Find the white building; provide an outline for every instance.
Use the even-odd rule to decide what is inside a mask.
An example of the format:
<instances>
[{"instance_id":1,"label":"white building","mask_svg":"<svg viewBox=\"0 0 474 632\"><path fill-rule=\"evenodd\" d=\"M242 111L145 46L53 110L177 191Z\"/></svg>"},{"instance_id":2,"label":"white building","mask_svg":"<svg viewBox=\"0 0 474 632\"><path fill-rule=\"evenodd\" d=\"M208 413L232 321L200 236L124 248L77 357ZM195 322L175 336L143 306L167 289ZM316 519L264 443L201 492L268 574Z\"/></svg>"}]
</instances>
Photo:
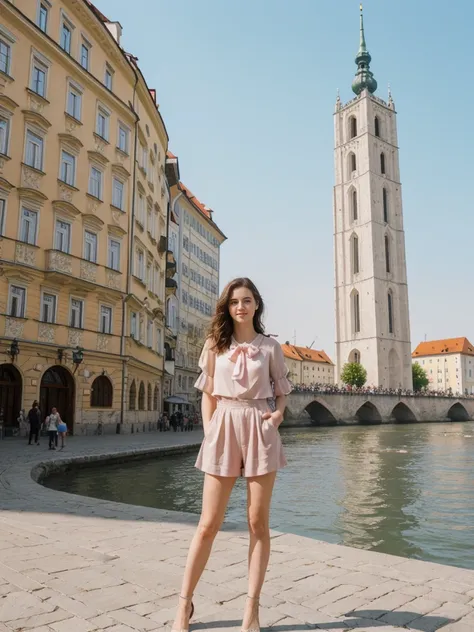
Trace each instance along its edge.
<instances>
[{"instance_id":1,"label":"white building","mask_svg":"<svg viewBox=\"0 0 474 632\"><path fill-rule=\"evenodd\" d=\"M334 369L334 364L324 350L317 350L306 347L292 345L288 342L281 345L286 365L288 369L288 377L293 384L308 386L319 384L324 384L333 385L335 382Z\"/></svg>"},{"instance_id":2,"label":"white building","mask_svg":"<svg viewBox=\"0 0 474 632\"><path fill-rule=\"evenodd\" d=\"M370 69L371 58L365 43L363 17L361 12L360 47L356 59L358 69L352 87L357 96L344 105L338 96L335 113L335 180L334 195L335 259L336 360L338 376L345 362L358 361L367 369L367 384L377 386L411 388L412 384L409 315L404 232L395 105L390 94L388 103L373 95L378 85Z\"/></svg>"},{"instance_id":3,"label":"white building","mask_svg":"<svg viewBox=\"0 0 474 632\"><path fill-rule=\"evenodd\" d=\"M428 390L442 390L470 394L474 394L474 347L466 337L456 338L423 342L418 345L412 355L413 363L418 362L426 372L429 381Z\"/></svg>"},{"instance_id":4,"label":"white building","mask_svg":"<svg viewBox=\"0 0 474 632\"><path fill-rule=\"evenodd\" d=\"M169 327L177 337L175 360L175 372L173 384L172 403L185 408L196 408L198 394L194 386L200 371L198 362L219 295L220 246L226 238L213 219L213 211L201 203L183 183L179 182L171 191L172 197L169 232L169 247L174 253L177 264L176 294L168 298L168 317Z\"/></svg>"}]
</instances>

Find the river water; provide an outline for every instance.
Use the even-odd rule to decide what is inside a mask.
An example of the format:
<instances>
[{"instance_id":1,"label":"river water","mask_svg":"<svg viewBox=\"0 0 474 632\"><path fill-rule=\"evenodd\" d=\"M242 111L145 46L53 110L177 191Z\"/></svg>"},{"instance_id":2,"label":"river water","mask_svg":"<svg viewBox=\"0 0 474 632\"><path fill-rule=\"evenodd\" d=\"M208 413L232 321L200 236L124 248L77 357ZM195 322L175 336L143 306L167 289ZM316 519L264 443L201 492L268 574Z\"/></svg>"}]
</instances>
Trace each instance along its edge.
<instances>
[{"instance_id":1,"label":"river water","mask_svg":"<svg viewBox=\"0 0 474 632\"><path fill-rule=\"evenodd\" d=\"M279 473L273 498L271 528L344 545L474 569L474 422L465 423L361 426L292 429L281 432L289 466ZM203 475L193 467L196 455L191 454L118 465L80 469L48 479L47 486L65 491L133 504L199 513ZM238 480L227 511L226 520L240 522L245 519L245 480Z\"/></svg>"}]
</instances>

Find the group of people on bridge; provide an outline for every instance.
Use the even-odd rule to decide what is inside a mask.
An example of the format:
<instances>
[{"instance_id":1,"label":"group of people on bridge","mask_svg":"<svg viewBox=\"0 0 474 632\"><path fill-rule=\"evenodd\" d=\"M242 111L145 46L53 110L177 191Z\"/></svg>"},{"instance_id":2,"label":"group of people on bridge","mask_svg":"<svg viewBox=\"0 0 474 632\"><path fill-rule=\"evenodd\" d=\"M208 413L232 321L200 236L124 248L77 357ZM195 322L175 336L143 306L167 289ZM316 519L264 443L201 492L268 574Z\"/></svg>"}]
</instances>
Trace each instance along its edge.
<instances>
[{"instance_id":1,"label":"group of people on bridge","mask_svg":"<svg viewBox=\"0 0 474 632\"><path fill-rule=\"evenodd\" d=\"M470 399L474 398L474 394L469 394L466 389L464 394L458 392L454 393L451 388L446 390L434 390L424 389L417 391L409 389L396 389L379 386L367 386L359 387L348 385L335 385L319 383L313 383L309 385L299 384L293 385L293 393L312 393L329 394L352 395L376 395L406 397L418 397L422 396L427 397L464 398Z\"/></svg>"}]
</instances>

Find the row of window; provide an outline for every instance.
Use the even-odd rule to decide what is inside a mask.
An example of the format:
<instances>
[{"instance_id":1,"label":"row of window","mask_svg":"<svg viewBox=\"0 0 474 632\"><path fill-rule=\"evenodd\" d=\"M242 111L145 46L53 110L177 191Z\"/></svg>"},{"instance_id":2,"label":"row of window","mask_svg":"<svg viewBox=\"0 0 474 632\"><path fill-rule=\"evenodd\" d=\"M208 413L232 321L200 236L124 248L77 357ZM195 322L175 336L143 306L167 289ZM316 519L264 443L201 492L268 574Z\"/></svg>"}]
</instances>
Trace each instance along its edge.
<instances>
[{"instance_id":1,"label":"row of window","mask_svg":"<svg viewBox=\"0 0 474 632\"><path fill-rule=\"evenodd\" d=\"M161 273L158 264L153 263L152 259L146 257L144 249L138 248L137 247L135 257L135 269L134 274L148 289L156 295L160 294Z\"/></svg>"},{"instance_id":2,"label":"row of window","mask_svg":"<svg viewBox=\"0 0 474 632\"><path fill-rule=\"evenodd\" d=\"M357 221L359 217L359 212L358 195L357 190L351 187L349 194L349 204L351 211L352 221ZM389 194L387 188L383 186L382 192L382 196L383 218L384 223L389 223Z\"/></svg>"},{"instance_id":3,"label":"row of window","mask_svg":"<svg viewBox=\"0 0 474 632\"><path fill-rule=\"evenodd\" d=\"M60 46L68 55L72 56L75 27L71 20L61 10L61 18L58 42ZM3 36L0 40L0 71L10 76L12 59L12 42ZM46 34L50 35L49 30L51 3L47 0L43 0L38 3L37 19L37 26ZM77 59L81 66L88 71L90 70L92 46L84 34L81 34ZM103 80L104 86L112 92L114 71L110 65L106 63ZM45 83L45 77L38 79L38 81Z\"/></svg>"},{"instance_id":4,"label":"row of window","mask_svg":"<svg viewBox=\"0 0 474 632\"><path fill-rule=\"evenodd\" d=\"M361 329L361 321L360 298L359 292L353 291L351 295L352 309L352 328L354 333L360 333ZM390 290L387 294L388 334L394 334L394 320L393 299L393 295Z\"/></svg>"},{"instance_id":5,"label":"row of window","mask_svg":"<svg viewBox=\"0 0 474 632\"><path fill-rule=\"evenodd\" d=\"M194 282L206 289L213 294L217 296L218 294L218 288L217 283L210 278L198 272L193 268L189 268L187 264L182 263L182 273L184 277L189 278Z\"/></svg>"},{"instance_id":6,"label":"row of window","mask_svg":"<svg viewBox=\"0 0 474 632\"><path fill-rule=\"evenodd\" d=\"M348 131L349 139L352 139L358 136L358 126L357 119L354 115L350 115L348 123ZM376 137L381 137L381 132L382 124L380 118L376 115L373 120L373 132Z\"/></svg>"},{"instance_id":7,"label":"row of window","mask_svg":"<svg viewBox=\"0 0 474 632\"><path fill-rule=\"evenodd\" d=\"M26 313L27 295L27 288L19 285L10 285L9 291L8 308L8 315L17 318L25 318ZM46 323L57 324L57 313L59 296L51 292L43 291L41 295L40 310L40 320ZM82 299L70 297L69 314L69 326L75 328L84 329L85 301ZM98 332L106 334L112 334L113 316L113 308L105 305L99 305L99 325Z\"/></svg>"},{"instance_id":8,"label":"row of window","mask_svg":"<svg viewBox=\"0 0 474 632\"><path fill-rule=\"evenodd\" d=\"M182 301L184 305L188 305L192 308L208 316L212 316L212 306L208 303L197 298L187 292L188 291L182 290Z\"/></svg>"},{"instance_id":9,"label":"row of window","mask_svg":"<svg viewBox=\"0 0 474 632\"><path fill-rule=\"evenodd\" d=\"M183 247L185 251L199 258L201 261L215 270L218 270L218 263L216 259L211 256L186 236L183 236Z\"/></svg>"},{"instance_id":10,"label":"row of window","mask_svg":"<svg viewBox=\"0 0 474 632\"><path fill-rule=\"evenodd\" d=\"M177 383L178 389L179 389L185 392L192 392L192 391L194 387L195 378L191 376L184 376L178 375L177 378Z\"/></svg>"},{"instance_id":11,"label":"row of window","mask_svg":"<svg viewBox=\"0 0 474 632\"><path fill-rule=\"evenodd\" d=\"M154 326L154 321L148 318L145 326L144 320L142 320L137 312L133 311L130 314L130 336L150 348L154 348L157 353L163 354L162 335L161 330L158 326Z\"/></svg>"},{"instance_id":12,"label":"row of window","mask_svg":"<svg viewBox=\"0 0 474 632\"><path fill-rule=\"evenodd\" d=\"M219 246L219 242L215 236L208 230L204 224L195 218L193 214L184 211L184 220L186 225L191 225L189 226L209 242L212 246L217 247Z\"/></svg>"},{"instance_id":13,"label":"row of window","mask_svg":"<svg viewBox=\"0 0 474 632\"><path fill-rule=\"evenodd\" d=\"M355 152L351 152L348 156L348 171L352 176L357 169L357 160ZM387 175L385 153L381 151L380 158L380 171L381 175Z\"/></svg>"},{"instance_id":14,"label":"row of window","mask_svg":"<svg viewBox=\"0 0 474 632\"><path fill-rule=\"evenodd\" d=\"M39 229L39 212L23 207L22 206L20 216L19 239L18 240L36 246ZM70 254L72 242L72 224L64 219L56 219L53 237L53 248L66 254ZM97 263L98 259L98 234L86 228L83 234L83 258L93 263ZM107 266L113 270L120 271L121 265L121 241L114 237L109 236L108 241L108 247ZM0 231L2 235L5 223L6 199L0 199Z\"/></svg>"},{"instance_id":15,"label":"row of window","mask_svg":"<svg viewBox=\"0 0 474 632\"><path fill-rule=\"evenodd\" d=\"M147 320L146 331L136 311L130 313L130 336L146 345L150 348L154 348L159 355L163 353L161 329L153 323L151 319ZM19 285L10 285L8 303L8 316L25 319L26 309L27 288ZM40 319L42 323L57 324L57 314L59 298L57 294L43 290L41 294L40 311ZM85 303L84 299L70 297L68 327L79 329L84 329ZM99 305L99 332L105 334L113 334L113 308L106 305Z\"/></svg>"},{"instance_id":16,"label":"row of window","mask_svg":"<svg viewBox=\"0 0 474 632\"><path fill-rule=\"evenodd\" d=\"M351 246L352 274L358 274L360 271L359 244L359 240L358 236L354 234L351 238ZM390 240L387 234L384 238L385 270L387 274L391 274L391 263L390 244Z\"/></svg>"}]
</instances>

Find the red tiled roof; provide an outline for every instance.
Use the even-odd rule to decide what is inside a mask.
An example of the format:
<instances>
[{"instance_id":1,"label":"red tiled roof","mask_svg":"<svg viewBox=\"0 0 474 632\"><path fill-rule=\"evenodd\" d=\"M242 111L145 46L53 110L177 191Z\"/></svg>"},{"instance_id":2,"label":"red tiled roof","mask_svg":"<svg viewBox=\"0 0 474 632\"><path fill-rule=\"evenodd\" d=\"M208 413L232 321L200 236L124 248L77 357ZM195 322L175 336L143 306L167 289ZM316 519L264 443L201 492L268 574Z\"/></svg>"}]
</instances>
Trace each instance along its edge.
<instances>
[{"instance_id":1,"label":"red tiled roof","mask_svg":"<svg viewBox=\"0 0 474 632\"><path fill-rule=\"evenodd\" d=\"M171 159L174 160L172 159L177 159L177 155L176 157L172 152L168 150L166 154L167 158Z\"/></svg>"},{"instance_id":2,"label":"red tiled roof","mask_svg":"<svg viewBox=\"0 0 474 632\"><path fill-rule=\"evenodd\" d=\"M458 338L446 339L431 341L426 341L419 344L412 354L412 357L417 357L446 354L459 353L467 355L474 355L474 347L466 337L460 337Z\"/></svg>"},{"instance_id":3,"label":"red tiled roof","mask_svg":"<svg viewBox=\"0 0 474 632\"><path fill-rule=\"evenodd\" d=\"M179 182L178 187L186 196L198 209L207 219L212 219L212 211L208 207L204 206L196 196L181 182Z\"/></svg>"},{"instance_id":4,"label":"red tiled roof","mask_svg":"<svg viewBox=\"0 0 474 632\"><path fill-rule=\"evenodd\" d=\"M282 344L281 346L285 357L296 360L323 363L332 365L334 364L326 353L322 350L308 349L310 348L286 344Z\"/></svg>"}]
</instances>

